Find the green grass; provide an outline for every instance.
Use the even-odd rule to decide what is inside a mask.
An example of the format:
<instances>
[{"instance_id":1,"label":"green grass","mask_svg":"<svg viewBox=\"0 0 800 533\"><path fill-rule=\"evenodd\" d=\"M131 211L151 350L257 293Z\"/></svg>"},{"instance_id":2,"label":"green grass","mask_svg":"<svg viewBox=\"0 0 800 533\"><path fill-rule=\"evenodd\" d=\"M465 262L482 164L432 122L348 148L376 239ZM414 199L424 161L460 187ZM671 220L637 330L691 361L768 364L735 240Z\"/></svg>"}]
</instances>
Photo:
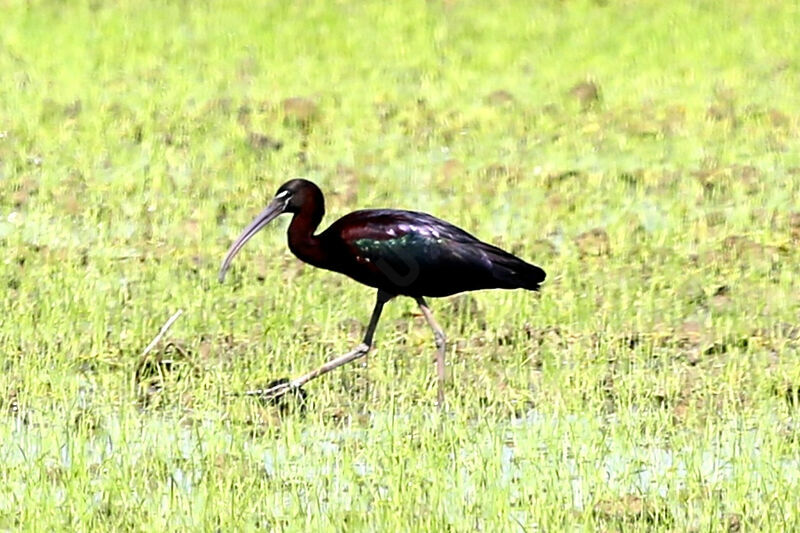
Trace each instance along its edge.
<instances>
[{"instance_id":1,"label":"green grass","mask_svg":"<svg viewBox=\"0 0 800 533\"><path fill-rule=\"evenodd\" d=\"M481 2L105 2L5 1L0 55L0 530L552 531L782 531L800 528L797 396L800 389L800 62L796 42L800 11L793 2L502 2L494 6ZM308 410L283 412L229 394L303 372L359 343L375 295L347 278L301 265L286 248L283 221L263 232L239 255L224 286L216 282L216 270L231 240L286 179L302 176L316 181L327 195L326 223L356 207L407 207L441 216L544 267L550 276L542 293L488 291L429 302L449 337L447 409L438 415L432 335L409 298L387 305L367 368L355 364L308 384ZM185 311L150 359L175 361L157 377L160 393L136 381L142 352L167 318L179 308ZM573 87L589 80L599 89L599 99L575 96Z\"/></svg>"}]
</instances>

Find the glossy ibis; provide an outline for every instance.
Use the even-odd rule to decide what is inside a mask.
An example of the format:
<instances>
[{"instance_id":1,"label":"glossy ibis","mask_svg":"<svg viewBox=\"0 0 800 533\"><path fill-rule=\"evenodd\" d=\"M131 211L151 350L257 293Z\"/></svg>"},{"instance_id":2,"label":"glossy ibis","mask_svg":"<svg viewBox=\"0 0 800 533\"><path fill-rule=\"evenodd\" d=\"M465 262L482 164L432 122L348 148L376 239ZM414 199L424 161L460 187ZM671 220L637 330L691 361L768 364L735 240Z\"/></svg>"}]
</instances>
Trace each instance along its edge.
<instances>
[{"instance_id":1,"label":"glossy ibis","mask_svg":"<svg viewBox=\"0 0 800 533\"><path fill-rule=\"evenodd\" d=\"M324 216L324 198L319 188L308 180L294 179L282 185L266 208L247 226L229 249L219 272L219 279L221 283L234 257L251 237L282 213L292 213L293 217L288 228L288 247L299 259L314 266L344 274L359 282L377 289L377 299L362 344L351 351L298 378L252 393L274 399L340 366L366 355L372 346L374 333L384 305L393 298L400 295L414 298L435 336L439 405L443 406L445 371L445 334L435 320L424 297L442 297L465 291L497 288L538 290L546 275L543 270L499 248L481 241L458 227L425 213L390 209L358 210L342 217L320 234L314 234Z\"/></svg>"}]
</instances>

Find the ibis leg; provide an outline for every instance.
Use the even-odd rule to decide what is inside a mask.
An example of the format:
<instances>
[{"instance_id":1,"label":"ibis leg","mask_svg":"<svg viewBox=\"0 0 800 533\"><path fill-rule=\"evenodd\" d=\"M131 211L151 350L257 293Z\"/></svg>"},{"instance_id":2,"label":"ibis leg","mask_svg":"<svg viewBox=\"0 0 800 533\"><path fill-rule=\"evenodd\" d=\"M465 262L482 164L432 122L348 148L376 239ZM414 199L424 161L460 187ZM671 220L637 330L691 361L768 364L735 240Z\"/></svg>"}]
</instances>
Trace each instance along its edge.
<instances>
[{"instance_id":1,"label":"ibis leg","mask_svg":"<svg viewBox=\"0 0 800 533\"><path fill-rule=\"evenodd\" d=\"M437 350L436 355L436 360L438 379L438 392L437 396L439 408L442 408L444 404L444 387L446 375L445 370L445 358L446 338L444 332L434 318L431 311L423 297L416 298L416 300L426 320L433 331Z\"/></svg>"},{"instance_id":2,"label":"ibis leg","mask_svg":"<svg viewBox=\"0 0 800 533\"><path fill-rule=\"evenodd\" d=\"M294 389L301 387L308 382L333 370L366 355L372 347L373 337L384 305L395 296L379 290L377 296L375 306L362 343L350 352L333 359L313 370L286 383L281 384L271 388L248 391L247 395L256 396L266 399L275 399Z\"/></svg>"}]
</instances>

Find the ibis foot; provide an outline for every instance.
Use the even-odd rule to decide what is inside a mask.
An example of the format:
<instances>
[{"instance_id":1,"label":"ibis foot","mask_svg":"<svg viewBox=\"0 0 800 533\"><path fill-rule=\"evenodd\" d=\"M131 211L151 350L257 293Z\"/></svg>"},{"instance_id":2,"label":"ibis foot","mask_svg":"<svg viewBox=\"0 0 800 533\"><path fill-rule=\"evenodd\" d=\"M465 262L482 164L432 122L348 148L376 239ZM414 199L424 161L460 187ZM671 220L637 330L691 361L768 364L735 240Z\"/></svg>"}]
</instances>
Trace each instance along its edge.
<instances>
[{"instance_id":1,"label":"ibis foot","mask_svg":"<svg viewBox=\"0 0 800 533\"><path fill-rule=\"evenodd\" d=\"M250 390L246 391L243 395L255 398L262 404L272 406L279 406L283 411L287 406L284 398L288 395L292 395L304 408L308 395L306 391L288 379L284 377L272 381L263 388Z\"/></svg>"}]
</instances>

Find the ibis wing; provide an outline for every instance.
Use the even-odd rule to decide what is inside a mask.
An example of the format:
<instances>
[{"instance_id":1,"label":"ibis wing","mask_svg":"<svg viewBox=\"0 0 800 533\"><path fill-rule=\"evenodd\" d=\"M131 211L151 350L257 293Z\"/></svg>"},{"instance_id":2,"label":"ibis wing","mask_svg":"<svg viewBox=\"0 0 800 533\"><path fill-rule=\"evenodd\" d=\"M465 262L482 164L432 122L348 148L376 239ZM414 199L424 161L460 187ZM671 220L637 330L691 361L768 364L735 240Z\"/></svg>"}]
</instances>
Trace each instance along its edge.
<instances>
[{"instance_id":1,"label":"ibis wing","mask_svg":"<svg viewBox=\"0 0 800 533\"><path fill-rule=\"evenodd\" d=\"M440 296L468 290L487 288L513 288L520 287L535 289L544 278L544 271L500 249L479 240L465 231L435 217L423 213L394 210L370 210L355 212L336 222L328 231L336 231L340 242L346 249L352 260L348 274L362 282L402 294Z\"/></svg>"}]
</instances>

